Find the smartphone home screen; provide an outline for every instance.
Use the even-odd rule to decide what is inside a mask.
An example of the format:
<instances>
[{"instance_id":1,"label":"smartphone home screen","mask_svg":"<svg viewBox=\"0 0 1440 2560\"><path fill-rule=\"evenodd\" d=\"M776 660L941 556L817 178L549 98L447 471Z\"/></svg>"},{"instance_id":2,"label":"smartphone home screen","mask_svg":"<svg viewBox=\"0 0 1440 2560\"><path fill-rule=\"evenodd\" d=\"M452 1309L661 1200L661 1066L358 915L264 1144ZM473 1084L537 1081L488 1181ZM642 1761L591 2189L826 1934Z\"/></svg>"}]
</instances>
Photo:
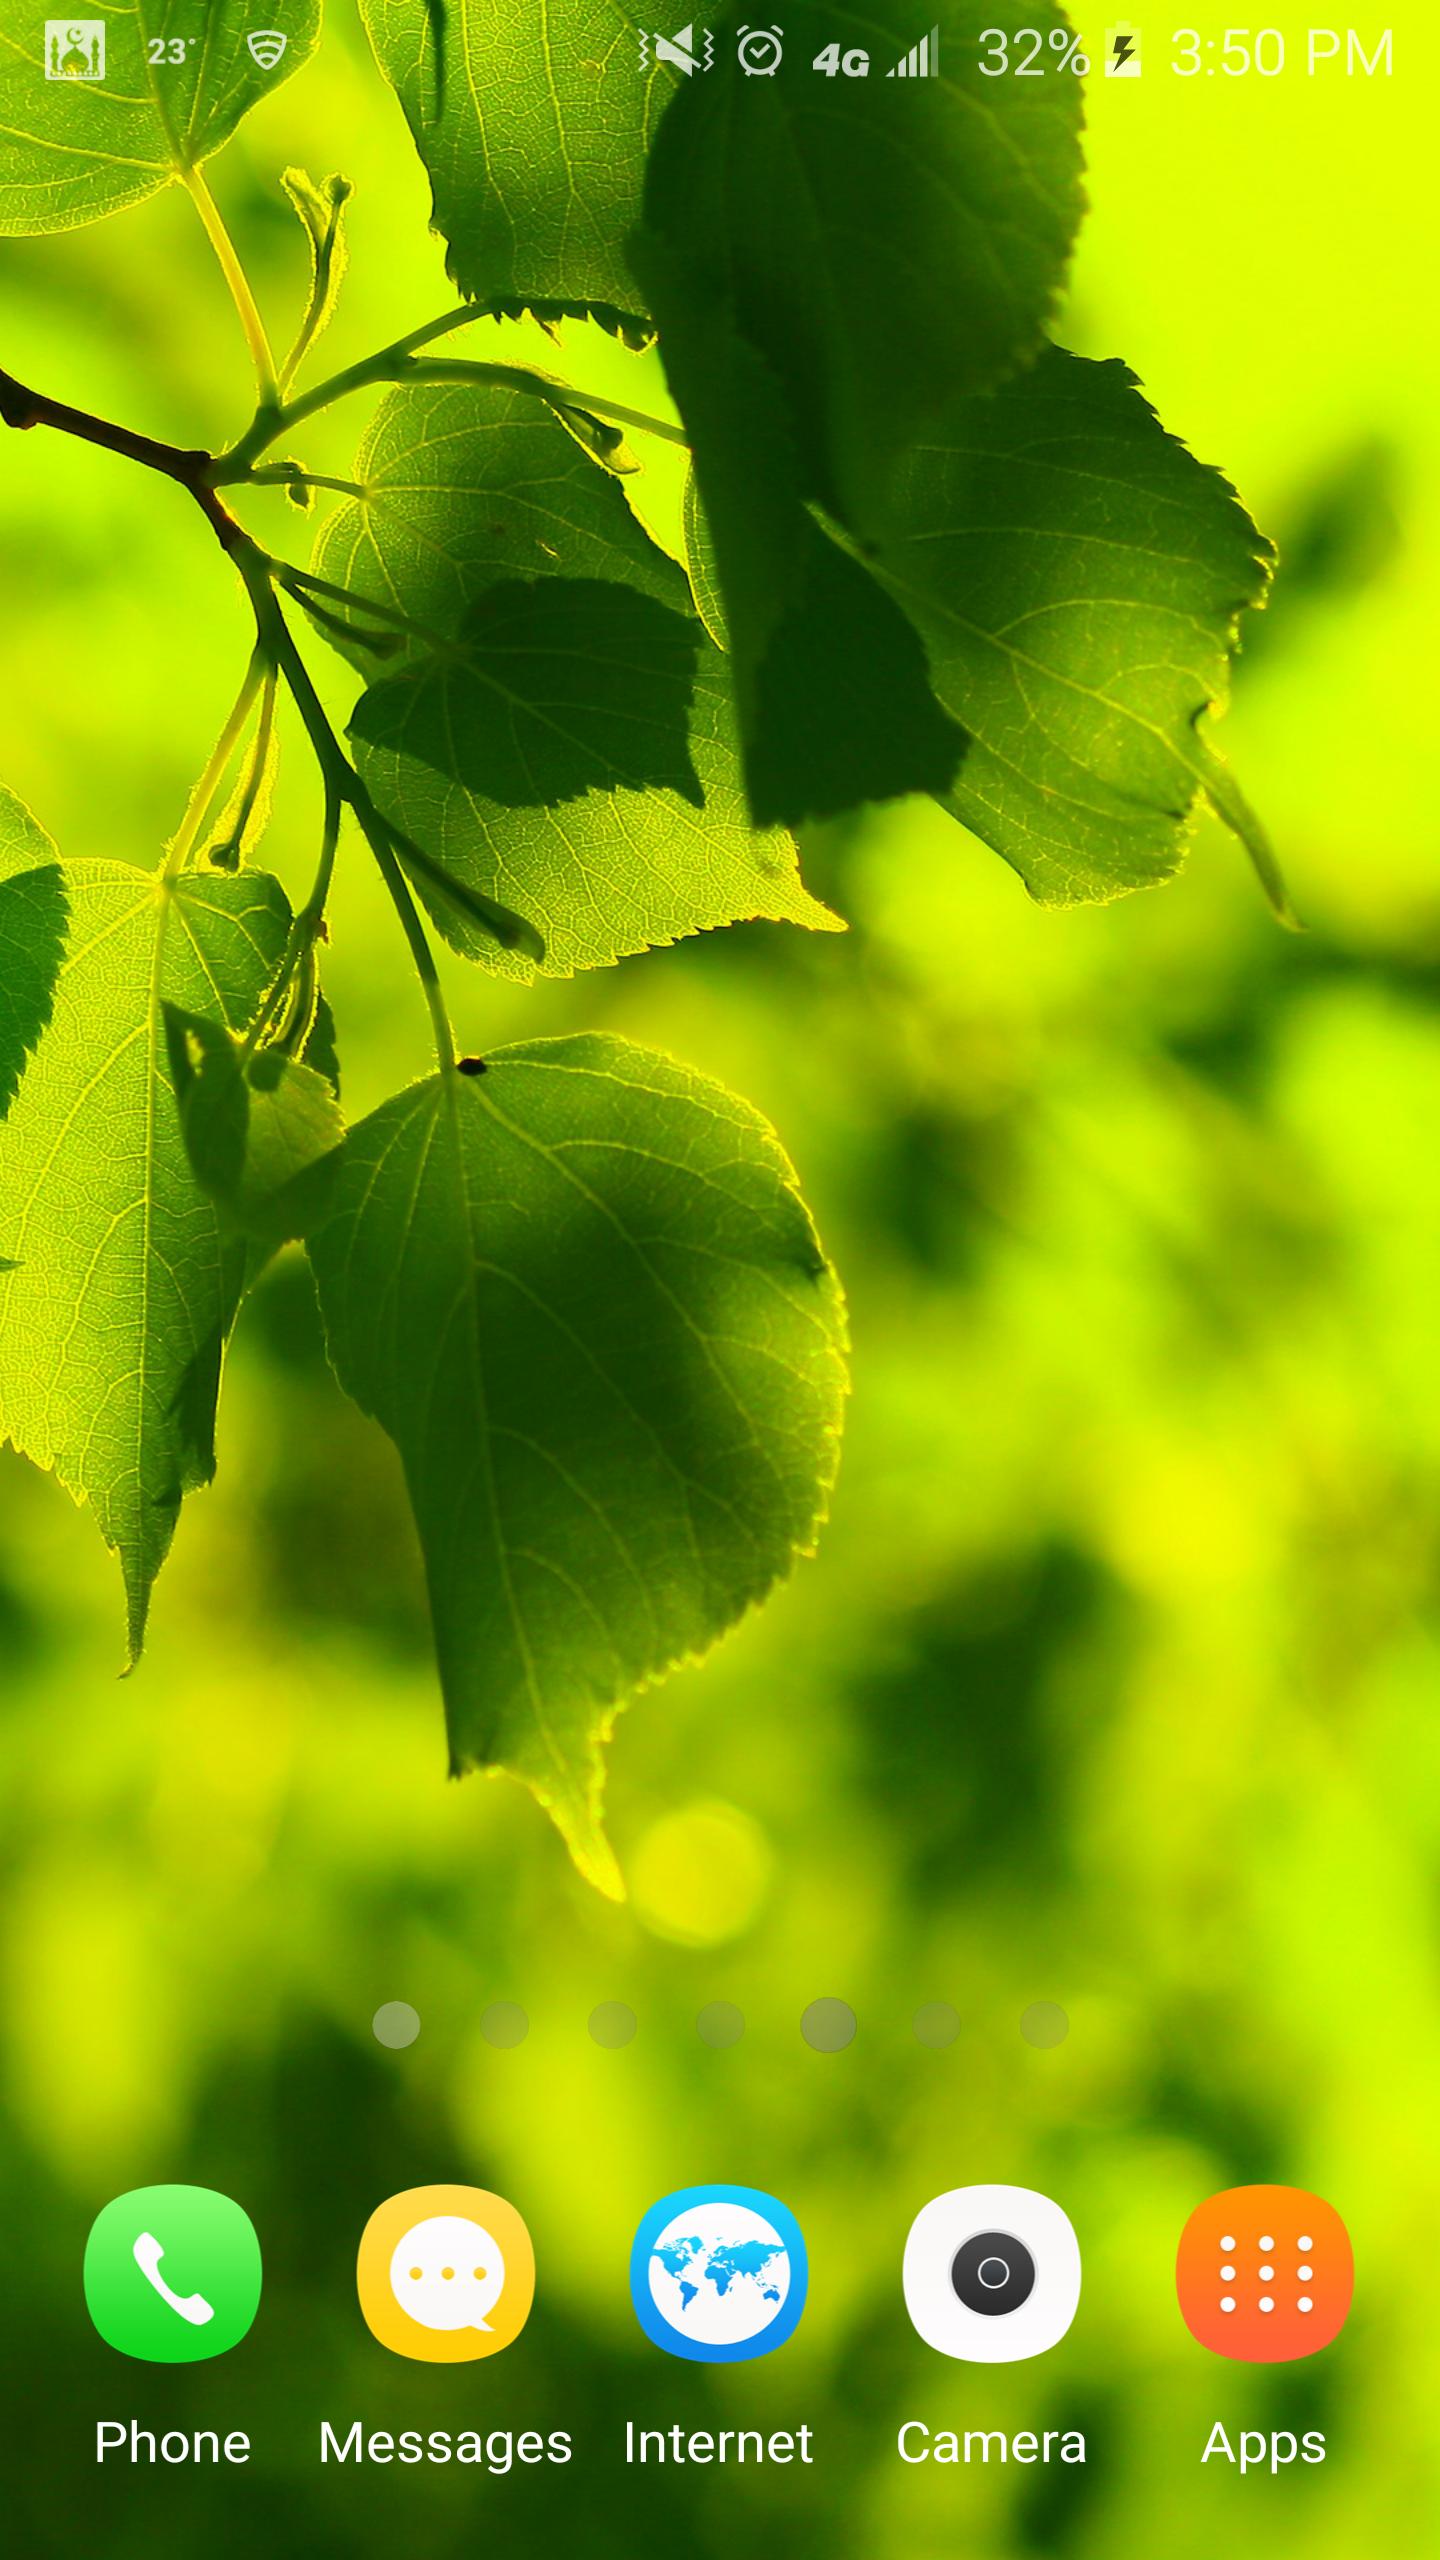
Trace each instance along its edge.
<instances>
[{"instance_id":1,"label":"smartphone home screen","mask_svg":"<svg viewBox=\"0 0 1440 2560\"><path fill-rule=\"evenodd\" d=\"M1432 741L1439 393L1426 27L1409 6L1229 27L1216 0L1110 20L1036 0L797 0L656 25L609 0L132 0L61 20L0 0L0 1962L7 2549L31 2556L756 2553L757 2560L1419 2552L1434 2538L1437 1743L1437 802Z\"/></svg>"}]
</instances>

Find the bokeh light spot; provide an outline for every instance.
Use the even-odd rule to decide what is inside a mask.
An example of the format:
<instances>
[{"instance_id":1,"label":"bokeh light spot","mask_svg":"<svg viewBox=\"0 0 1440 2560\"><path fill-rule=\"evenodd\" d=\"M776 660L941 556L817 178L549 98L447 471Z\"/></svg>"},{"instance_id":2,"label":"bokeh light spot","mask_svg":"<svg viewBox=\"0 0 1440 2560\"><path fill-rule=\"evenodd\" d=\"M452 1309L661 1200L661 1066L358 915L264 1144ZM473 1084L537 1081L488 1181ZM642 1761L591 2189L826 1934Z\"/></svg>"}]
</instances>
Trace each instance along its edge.
<instances>
[{"instance_id":1,"label":"bokeh light spot","mask_svg":"<svg viewBox=\"0 0 1440 2560\"><path fill-rule=\"evenodd\" d=\"M377 2041L387 2048L397 2050L408 2047L416 2041L422 2028L419 2013L410 2003L398 2000L381 2003L372 2017L372 2031Z\"/></svg>"},{"instance_id":2,"label":"bokeh light spot","mask_svg":"<svg viewBox=\"0 0 1440 2560\"><path fill-rule=\"evenodd\" d=\"M743 1811L719 1800L699 1800L661 1817L645 1833L627 1867L631 1898L640 1920L656 1935L682 1945L710 1947L735 1939L754 1920L769 1890L775 1860L762 1829Z\"/></svg>"}]
</instances>

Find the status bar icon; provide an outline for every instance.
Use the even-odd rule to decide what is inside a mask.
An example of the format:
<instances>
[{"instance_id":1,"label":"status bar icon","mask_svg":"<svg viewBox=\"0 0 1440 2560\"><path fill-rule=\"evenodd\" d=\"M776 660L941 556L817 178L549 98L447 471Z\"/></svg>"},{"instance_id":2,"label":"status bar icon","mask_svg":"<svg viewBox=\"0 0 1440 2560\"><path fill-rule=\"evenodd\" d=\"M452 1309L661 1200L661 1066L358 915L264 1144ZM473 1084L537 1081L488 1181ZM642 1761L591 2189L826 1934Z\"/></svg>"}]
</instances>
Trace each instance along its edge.
<instances>
[{"instance_id":1,"label":"status bar icon","mask_svg":"<svg viewBox=\"0 0 1440 2560\"><path fill-rule=\"evenodd\" d=\"M886 76L890 78L939 77L940 30L938 24L912 48Z\"/></svg>"},{"instance_id":2,"label":"status bar icon","mask_svg":"<svg viewBox=\"0 0 1440 2560\"><path fill-rule=\"evenodd\" d=\"M45 22L45 77L49 81L101 82L106 75L106 21L65 19Z\"/></svg>"},{"instance_id":3,"label":"status bar icon","mask_svg":"<svg viewBox=\"0 0 1440 2560\"><path fill-rule=\"evenodd\" d=\"M1142 72L1141 29L1131 22L1118 22L1105 29L1104 71L1107 78L1141 78Z\"/></svg>"},{"instance_id":4,"label":"status bar icon","mask_svg":"<svg viewBox=\"0 0 1440 2560\"><path fill-rule=\"evenodd\" d=\"M639 34L640 62L642 70L648 68L652 57L657 64L666 64L690 76L697 70L707 71L713 66L715 49L713 33L707 28L697 30L693 22L680 30L673 38L643 30Z\"/></svg>"}]
</instances>

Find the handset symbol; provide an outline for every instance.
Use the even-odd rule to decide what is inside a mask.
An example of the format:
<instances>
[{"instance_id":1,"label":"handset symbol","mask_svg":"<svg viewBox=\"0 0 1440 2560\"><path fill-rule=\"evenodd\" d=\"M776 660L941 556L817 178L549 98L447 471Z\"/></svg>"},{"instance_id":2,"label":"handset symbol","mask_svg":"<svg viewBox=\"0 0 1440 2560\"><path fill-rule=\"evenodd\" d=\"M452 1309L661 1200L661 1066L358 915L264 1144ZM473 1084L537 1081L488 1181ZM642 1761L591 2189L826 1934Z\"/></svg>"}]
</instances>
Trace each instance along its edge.
<instances>
[{"instance_id":1,"label":"handset symbol","mask_svg":"<svg viewBox=\"0 0 1440 2560\"><path fill-rule=\"evenodd\" d=\"M132 2252L135 2263L154 2290L175 2314L191 2326L201 2327L214 2318L214 2306L198 2291L186 2296L176 2295L159 2271L164 2252L161 2242L147 2230L135 2237Z\"/></svg>"}]
</instances>

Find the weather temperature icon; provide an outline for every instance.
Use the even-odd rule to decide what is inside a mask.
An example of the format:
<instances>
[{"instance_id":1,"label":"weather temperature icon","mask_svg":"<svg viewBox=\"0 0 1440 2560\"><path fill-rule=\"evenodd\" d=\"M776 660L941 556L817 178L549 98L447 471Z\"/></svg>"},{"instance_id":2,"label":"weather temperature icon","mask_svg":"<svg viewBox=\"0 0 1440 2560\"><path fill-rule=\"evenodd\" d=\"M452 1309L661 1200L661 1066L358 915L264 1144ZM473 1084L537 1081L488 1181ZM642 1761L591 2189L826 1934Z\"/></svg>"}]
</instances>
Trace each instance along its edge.
<instances>
[{"instance_id":1,"label":"weather temperature icon","mask_svg":"<svg viewBox=\"0 0 1440 2560\"><path fill-rule=\"evenodd\" d=\"M490 2356L512 2343L529 2317L535 2282L533 2249L523 2219L506 2200L488 2191L459 2186L433 2186L403 2192L382 2204L370 2218L360 2244L356 2276L360 2307L372 2334L391 2351L419 2361L459 2362Z\"/></svg>"},{"instance_id":2,"label":"weather temperature icon","mask_svg":"<svg viewBox=\"0 0 1440 2560\"><path fill-rule=\"evenodd\" d=\"M744 26L738 30L737 57L742 71L751 76L774 76L779 70L783 57L783 31L779 26L766 28Z\"/></svg>"}]
</instances>

